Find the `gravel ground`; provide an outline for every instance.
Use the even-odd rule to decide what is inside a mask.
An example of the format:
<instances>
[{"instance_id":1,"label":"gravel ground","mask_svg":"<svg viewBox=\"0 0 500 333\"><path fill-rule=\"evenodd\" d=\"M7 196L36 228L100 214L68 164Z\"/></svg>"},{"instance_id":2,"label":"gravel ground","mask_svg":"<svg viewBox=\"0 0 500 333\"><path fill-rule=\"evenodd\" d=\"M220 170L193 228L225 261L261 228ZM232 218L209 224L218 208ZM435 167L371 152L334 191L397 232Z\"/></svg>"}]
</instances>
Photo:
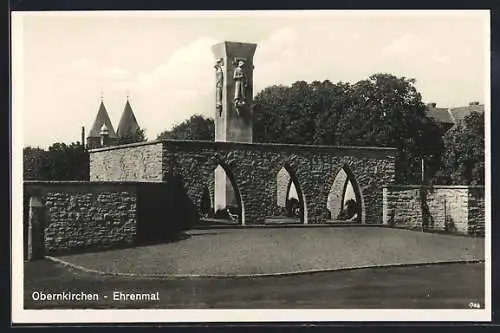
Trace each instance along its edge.
<instances>
[{"instance_id":1,"label":"gravel ground","mask_svg":"<svg viewBox=\"0 0 500 333\"><path fill-rule=\"evenodd\" d=\"M484 239L478 238L426 233L413 231L384 228L342 227L344 228L284 228L197 230L190 231L188 239L172 243L90 253L62 256L57 257L72 264L110 273L158 274L181 275L236 275L282 273L315 270L328 270L364 266L372 266L398 264L412 264L455 261L484 260Z\"/></svg>"}]
</instances>

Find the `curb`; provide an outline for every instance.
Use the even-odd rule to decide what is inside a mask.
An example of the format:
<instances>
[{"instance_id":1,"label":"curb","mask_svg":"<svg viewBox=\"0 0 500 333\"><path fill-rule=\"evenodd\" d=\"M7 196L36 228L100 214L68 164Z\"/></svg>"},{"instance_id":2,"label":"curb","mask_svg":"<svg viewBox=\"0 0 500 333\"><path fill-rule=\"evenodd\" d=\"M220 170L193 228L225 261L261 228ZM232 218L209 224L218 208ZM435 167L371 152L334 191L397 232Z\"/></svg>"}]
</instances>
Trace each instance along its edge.
<instances>
[{"instance_id":1,"label":"curb","mask_svg":"<svg viewBox=\"0 0 500 333\"><path fill-rule=\"evenodd\" d=\"M218 224L204 225L197 225L186 231L195 230L220 229L255 229L278 228L334 228L357 227L390 228L392 228L388 225L384 224L370 224L348 223L310 224L297 223L295 224L251 224L247 225L235 224L234 225L228 224L224 224L216 225Z\"/></svg>"},{"instance_id":2,"label":"curb","mask_svg":"<svg viewBox=\"0 0 500 333\"><path fill-rule=\"evenodd\" d=\"M465 260L459 260L441 261L422 263L383 264L381 265L367 265L351 266L339 268L319 269L272 273L240 274L217 274L213 275L207 274L168 274L164 273L156 274L127 273L115 272L106 272L89 268L79 265L74 264L58 258L50 256L45 256L45 259L55 262L67 267L84 272L96 274L104 276L127 277L133 277L153 279L186 280L184 279L228 279L251 278L277 277L284 276L304 275L317 273L321 273L343 271L349 271L370 268L387 268L410 267L426 266L448 264L467 264L484 263L485 259Z\"/></svg>"}]
</instances>

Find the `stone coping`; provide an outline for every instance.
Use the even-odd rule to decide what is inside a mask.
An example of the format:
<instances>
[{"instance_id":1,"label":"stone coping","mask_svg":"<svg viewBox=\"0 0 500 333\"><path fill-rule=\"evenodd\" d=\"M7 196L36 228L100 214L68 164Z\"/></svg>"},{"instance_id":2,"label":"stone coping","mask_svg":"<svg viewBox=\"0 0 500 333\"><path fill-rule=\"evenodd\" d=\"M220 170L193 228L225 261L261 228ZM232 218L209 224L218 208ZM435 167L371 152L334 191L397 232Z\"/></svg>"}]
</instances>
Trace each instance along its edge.
<instances>
[{"instance_id":1,"label":"stone coping","mask_svg":"<svg viewBox=\"0 0 500 333\"><path fill-rule=\"evenodd\" d=\"M413 185L395 184L391 184L389 185L384 185L383 188L392 189L390 188L397 189L422 189L420 188L427 189L484 189L484 185Z\"/></svg>"},{"instance_id":2,"label":"stone coping","mask_svg":"<svg viewBox=\"0 0 500 333\"><path fill-rule=\"evenodd\" d=\"M161 181L105 181L71 181L72 180L66 181L55 181L49 180L51 181L35 180L24 180L22 185L123 185L146 184L165 184Z\"/></svg>"},{"instance_id":3,"label":"stone coping","mask_svg":"<svg viewBox=\"0 0 500 333\"><path fill-rule=\"evenodd\" d=\"M119 149L159 144L165 144L168 146L191 146L208 147L231 148L231 147L238 148L245 148L249 149L254 148L262 148L292 150L296 149L300 150L304 149L308 150L313 149L313 150L336 151L358 151L362 150L377 151L396 152L398 148L388 147L353 146L338 146L316 145L293 144L271 143L252 143L230 142L213 141L191 140L157 140L145 142L135 143L117 146L112 146L88 150L91 153Z\"/></svg>"},{"instance_id":4,"label":"stone coping","mask_svg":"<svg viewBox=\"0 0 500 333\"><path fill-rule=\"evenodd\" d=\"M134 143L121 145L105 147L100 148L90 149L88 150L90 153L103 151L128 148L135 147L151 145L160 144L164 141L158 140L153 140L155 141L150 141Z\"/></svg>"},{"instance_id":5,"label":"stone coping","mask_svg":"<svg viewBox=\"0 0 500 333\"><path fill-rule=\"evenodd\" d=\"M220 225L212 224L203 225L201 224L193 226L190 230L196 230L219 229L276 229L283 228L287 229L292 228L332 228L359 227L363 228L367 227L380 228L391 228L391 226L387 224L377 223L368 224L354 223L311 223L307 224L301 223L265 224L259 223L261 224L248 224L244 225L240 224L218 224Z\"/></svg>"}]
</instances>

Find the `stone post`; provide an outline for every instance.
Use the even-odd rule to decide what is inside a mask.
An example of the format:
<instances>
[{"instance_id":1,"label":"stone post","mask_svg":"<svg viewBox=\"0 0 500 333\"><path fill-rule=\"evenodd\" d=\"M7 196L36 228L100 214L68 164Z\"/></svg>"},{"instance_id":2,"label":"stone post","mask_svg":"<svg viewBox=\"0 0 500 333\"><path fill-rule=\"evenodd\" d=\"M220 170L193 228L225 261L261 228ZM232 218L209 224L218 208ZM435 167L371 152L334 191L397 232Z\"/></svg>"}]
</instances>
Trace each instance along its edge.
<instances>
[{"instance_id":1,"label":"stone post","mask_svg":"<svg viewBox=\"0 0 500 333\"><path fill-rule=\"evenodd\" d=\"M44 223L43 223L45 211L41 198L36 195L30 196L29 205L28 247L28 260L33 261L31 260L43 259L44 257L43 233L42 232Z\"/></svg>"},{"instance_id":2,"label":"stone post","mask_svg":"<svg viewBox=\"0 0 500 333\"><path fill-rule=\"evenodd\" d=\"M383 189L382 211L382 223L384 224L388 224L388 188L384 186Z\"/></svg>"},{"instance_id":3,"label":"stone post","mask_svg":"<svg viewBox=\"0 0 500 333\"><path fill-rule=\"evenodd\" d=\"M215 122L215 141L252 143L253 138L252 117L253 91L253 58L257 45L255 44L226 41L212 46L212 52L215 58L215 96L214 100ZM235 195L231 184L222 168L218 168L215 172L215 186L214 207L225 207L229 205L237 205Z\"/></svg>"}]
</instances>

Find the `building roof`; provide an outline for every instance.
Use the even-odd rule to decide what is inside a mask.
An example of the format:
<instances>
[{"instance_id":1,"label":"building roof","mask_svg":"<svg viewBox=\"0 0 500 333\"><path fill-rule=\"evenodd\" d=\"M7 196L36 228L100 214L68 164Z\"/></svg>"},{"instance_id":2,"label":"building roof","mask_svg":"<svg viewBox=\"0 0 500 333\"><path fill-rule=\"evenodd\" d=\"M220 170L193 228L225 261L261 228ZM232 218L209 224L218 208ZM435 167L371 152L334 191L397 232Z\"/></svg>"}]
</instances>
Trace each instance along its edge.
<instances>
[{"instance_id":1,"label":"building roof","mask_svg":"<svg viewBox=\"0 0 500 333\"><path fill-rule=\"evenodd\" d=\"M484 104L471 104L471 105L463 107L458 107L448 109L450 113L453 117L456 124L457 123L462 120L468 115L475 111L475 112L484 113Z\"/></svg>"},{"instance_id":2,"label":"building roof","mask_svg":"<svg viewBox=\"0 0 500 333\"><path fill-rule=\"evenodd\" d=\"M483 113L484 111L484 104L472 103L470 105L462 107L446 108L436 108L434 103L427 104L427 116L432 119L436 122L445 125L453 126L464 119L468 115L475 111Z\"/></svg>"},{"instance_id":3,"label":"building roof","mask_svg":"<svg viewBox=\"0 0 500 333\"><path fill-rule=\"evenodd\" d=\"M428 107L427 112L427 116L432 119L436 122L443 124L448 124L453 125L454 121L447 108Z\"/></svg>"},{"instance_id":4,"label":"building roof","mask_svg":"<svg viewBox=\"0 0 500 333\"><path fill-rule=\"evenodd\" d=\"M117 136L121 138L128 136L132 136L136 134L137 130L140 128L138 124L135 116L128 100L127 100L122 114L120 120L117 130Z\"/></svg>"},{"instance_id":5,"label":"building roof","mask_svg":"<svg viewBox=\"0 0 500 333\"><path fill-rule=\"evenodd\" d=\"M110 119L107 111L104 105L103 101L102 100L97 114L97 115L89 133L88 137L100 137L100 132L103 125L107 125L106 126L109 132L109 137L113 138L117 136L116 135Z\"/></svg>"}]
</instances>

